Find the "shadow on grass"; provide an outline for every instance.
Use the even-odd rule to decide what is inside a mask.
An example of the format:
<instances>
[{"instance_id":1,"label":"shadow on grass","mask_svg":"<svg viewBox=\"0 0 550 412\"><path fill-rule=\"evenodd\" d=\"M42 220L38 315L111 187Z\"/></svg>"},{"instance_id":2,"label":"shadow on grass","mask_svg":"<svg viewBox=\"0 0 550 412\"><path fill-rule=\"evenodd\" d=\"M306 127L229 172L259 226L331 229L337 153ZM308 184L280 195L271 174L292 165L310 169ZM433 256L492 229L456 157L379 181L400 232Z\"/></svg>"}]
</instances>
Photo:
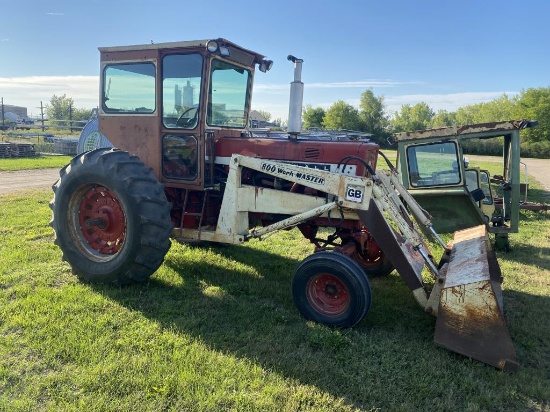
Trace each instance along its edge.
<instances>
[{"instance_id":1,"label":"shadow on grass","mask_svg":"<svg viewBox=\"0 0 550 412\"><path fill-rule=\"evenodd\" d=\"M236 246L225 246L210 249L222 259L226 258L255 269L245 274L242 269L229 268L201 261L189 262L175 254L169 255L165 264L178 282L155 277L147 284L120 289L103 286L93 286L101 293L161 324L164 328L181 332L203 342L214 350L248 360L287 379L296 380L305 385L312 385L337 397L358 408L370 408L373 404L392 409L407 399L407 405L422 408L427 405L422 395L426 382L444 382L448 389L430 389L430 397L437 393L459 408L468 404L469 395L462 380L448 377L475 374L475 379L484 380L484 391L492 391L495 399L502 399L497 370L439 348L432 342L435 319L423 312L402 280L394 271L389 277L372 279L373 305L368 315L357 327L347 330L335 330L308 322L301 318L292 301L291 290L292 275L300 262L277 254ZM549 309L548 298L525 296L519 292L504 296L513 308L522 304ZM529 355L538 335L534 332L526 334L520 345L532 363L536 361ZM550 371L550 359L541 365ZM488 407L494 401L487 396Z\"/></svg>"},{"instance_id":2,"label":"shadow on grass","mask_svg":"<svg viewBox=\"0 0 550 412\"><path fill-rule=\"evenodd\" d=\"M292 301L291 280L299 261L266 252L238 246L213 248L215 254L254 268L257 275L246 274L240 270L199 262L187 262L172 253L164 264L181 278L176 282L154 277L145 285L136 285L121 289L98 285L92 285L96 290L172 330L180 331L206 343L211 349L250 360L289 379L295 379L303 384L315 386L337 397L343 397L356 407L369 407L384 401L392 384L365 389L365 380L388 381L397 384L395 374L414 365L418 360L418 351L424 353L426 366L440 350L432 343L434 319L422 311L400 277L395 273L383 279L375 279L371 282L374 296L371 311L357 327L347 330L335 330L305 321L299 314ZM394 388L396 397L399 390L398 386ZM426 373L423 365L420 373Z\"/></svg>"},{"instance_id":3,"label":"shadow on grass","mask_svg":"<svg viewBox=\"0 0 550 412\"><path fill-rule=\"evenodd\" d=\"M542 189L534 188L529 188L528 190L527 197L527 201L530 202L539 202L546 203L550 202L550 191ZM520 200L523 201L525 200L525 195L523 191L520 196Z\"/></svg>"},{"instance_id":4,"label":"shadow on grass","mask_svg":"<svg viewBox=\"0 0 550 412\"><path fill-rule=\"evenodd\" d=\"M519 244L515 244L510 252L499 254L497 254L497 258L499 257L512 260L521 264L538 267L543 269L550 270L550 247L542 246L536 247L538 246ZM549 242L550 239L540 239L544 242Z\"/></svg>"}]
</instances>

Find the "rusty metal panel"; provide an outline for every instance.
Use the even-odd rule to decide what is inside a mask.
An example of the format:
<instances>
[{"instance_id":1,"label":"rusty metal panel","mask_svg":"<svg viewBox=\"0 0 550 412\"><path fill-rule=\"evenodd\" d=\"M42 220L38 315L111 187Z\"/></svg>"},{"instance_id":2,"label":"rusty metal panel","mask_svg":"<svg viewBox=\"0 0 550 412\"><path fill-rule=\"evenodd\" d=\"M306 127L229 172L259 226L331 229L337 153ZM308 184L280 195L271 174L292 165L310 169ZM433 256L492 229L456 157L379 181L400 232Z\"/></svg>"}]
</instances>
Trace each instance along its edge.
<instances>
[{"instance_id":1,"label":"rusty metal panel","mask_svg":"<svg viewBox=\"0 0 550 412\"><path fill-rule=\"evenodd\" d=\"M499 279L500 271L492 250L488 249L486 231L483 225L462 231L456 232L444 285L441 295L434 339L435 343L453 351L508 371L514 371L517 367L515 349L505 322L502 306L502 293Z\"/></svg>"},{"instance_id":2,"label":"rusty metal panel","mask_svg":"<svg viewBox=\"0 0 550 412\"><path fill-rule=\"evenodd\" d=\"M407 241L401 236L391 227L382 213L378 208L374 200L371 200L371 204L368 211L357 210L356 212L369 231L373 236L384 253L391 262L405 282L411 291L422 288L423 284L421 274L425 263L423 258L419 252L415 251L411 243Z\"/></svg>"},{"instance_id":3,"label":"rusty metal panel","mask_svg":"<svg viewBox=\"0 0 550 412\"><path fill-rule=\"evenodd\" d=\"M159 120L157 115L140 116L122 115L101 115L99 121L99 129L109 140L116 148L129 151L131 155L136 155L148 166L152 168L156 176L160 181L160 177L161 144L159 132Z\"/></svg>"},{"instance_id":4,"label":"rusty metal panel","mask_svg":"<svg viewBox=\"0 0 550 412\"><path fill-rule=\"evenodd\" d=\"M448 138L471 134L479 134L484 133L493 134L503 132L508 132L514 130L518 130L528 126L528 122L524 120L511 120L509 121L493 122L467 125L461 126L455 126L422 130L402 132L394 134L394 140L398 142L434 138Z\"/></svg>"}]
</instances>

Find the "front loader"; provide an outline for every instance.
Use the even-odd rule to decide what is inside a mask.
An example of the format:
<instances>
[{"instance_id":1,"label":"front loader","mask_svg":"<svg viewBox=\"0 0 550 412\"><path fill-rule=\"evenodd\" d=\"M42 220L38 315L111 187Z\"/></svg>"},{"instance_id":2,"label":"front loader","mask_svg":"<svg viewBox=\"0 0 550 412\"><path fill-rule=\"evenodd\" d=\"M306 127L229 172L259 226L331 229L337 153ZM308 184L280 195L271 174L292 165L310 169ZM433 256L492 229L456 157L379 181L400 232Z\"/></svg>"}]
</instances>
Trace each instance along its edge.
<instances>
[{"instance_id":1,"label":"front loader","mask_svg":"<svg viewBox=\"0 0 550 412\"><path fill-rule=\"evenodd\" d=\"M292 281L293 302L303 317L329 326L354 327L369 313L372 297L368 276L383 276L396 269L422 308L436 317L435 342L441 346L502 369L513 370L516 366L515 352L503 316L500 270L483 225L455 233L453 242L445 244L433 229L433 222L402 185L396 170L388 161L389 171L377 167L379 147L367 141L325 141L306 139L299 130L303 85L300 80L302 60L289 55L294 66L288 138L253 137L248 129L251 93L256 64L265 73L273 64L263 56L223 39L214 40L101 48L101 101L98 116L97 140L81 142L86 149L60 171L60 178L54 185L52 226L59 246L75 274L86 281L122 284L145 281L160 267L173 239L188 243L204 241L241 244L277 231L296 227L314 246L314 253L299 263ZM443 247L443 257L435 259L422 233L426 233ZM423 276L432 276L434 285L428 288Z\"/></svg>"}]
</instances>

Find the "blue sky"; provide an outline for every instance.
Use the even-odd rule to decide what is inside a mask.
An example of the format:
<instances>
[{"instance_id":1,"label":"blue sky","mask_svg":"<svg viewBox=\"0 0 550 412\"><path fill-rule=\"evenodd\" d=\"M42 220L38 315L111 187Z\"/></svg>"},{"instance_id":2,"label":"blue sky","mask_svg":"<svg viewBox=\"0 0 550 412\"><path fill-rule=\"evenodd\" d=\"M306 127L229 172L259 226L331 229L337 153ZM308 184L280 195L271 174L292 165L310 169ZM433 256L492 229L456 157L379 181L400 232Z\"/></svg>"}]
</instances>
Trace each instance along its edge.
<instances>
[{"instance_id":1,"label":"blue sky","mask_svg":"<svg viewBox=\"0 0 550 412\"><path fill-rule=\"evenodd\" d=\"M513 95L529 87L550 87L550 0L501 1L487 0L467 1L343 0L336 2L288 0L250 2L242 0L222 1L60 0L56 1L0 0L2 19L0 27L0 95L6 104L26 106L30 114L37 115L41 99L45 105L53 94L68 94L79 108L96 107L98 99L99 46L111 46L215 38L222 37L265 55L274 62L273 70L265 74L257 72L252 108L269 111L273 118L287 119L289 86L293 76L293 65L285 58L290 53L304 60L302 78L305 84L304 103L327 108L339 99L357 106L362 92L371 87L377 96L384 95L388 114L398 110L403 105L424 101L434 109L456 110L460 106L492 100L505 93Z\"/></svg>"}]
</instances>

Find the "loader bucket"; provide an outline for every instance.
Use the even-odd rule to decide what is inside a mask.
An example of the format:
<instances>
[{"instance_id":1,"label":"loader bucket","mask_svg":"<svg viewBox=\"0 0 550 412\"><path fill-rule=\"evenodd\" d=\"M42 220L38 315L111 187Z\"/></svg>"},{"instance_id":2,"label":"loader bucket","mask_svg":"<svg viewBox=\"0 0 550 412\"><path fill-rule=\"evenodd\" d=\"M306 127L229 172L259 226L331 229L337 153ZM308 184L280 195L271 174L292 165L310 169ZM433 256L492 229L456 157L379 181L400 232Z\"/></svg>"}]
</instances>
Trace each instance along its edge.
<instances>
[{"instance_id":1,"label":"loader bucket","mask_svg":"<svg viewBox=\"0 0 550 412\"><path fill-rule=\"evenodd\" d=\"M507 371L515 371L517 367L515 349L505 322L503 311L503 300L501 286L501 274L484 225L455 232L452 248L439 305L434 338L435 343L450 350L494 366Z\"/></svg>"}]
</instances>

